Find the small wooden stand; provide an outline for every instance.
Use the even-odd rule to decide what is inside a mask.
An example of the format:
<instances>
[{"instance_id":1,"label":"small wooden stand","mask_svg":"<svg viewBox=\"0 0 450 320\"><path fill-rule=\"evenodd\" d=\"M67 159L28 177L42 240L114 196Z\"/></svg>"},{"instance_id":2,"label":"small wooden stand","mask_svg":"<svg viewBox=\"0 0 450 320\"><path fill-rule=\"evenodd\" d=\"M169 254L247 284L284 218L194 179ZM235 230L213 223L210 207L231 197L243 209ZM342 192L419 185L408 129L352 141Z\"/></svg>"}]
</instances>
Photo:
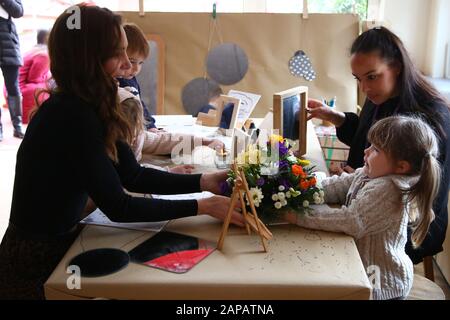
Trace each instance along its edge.
<instances>
[{"instance_id":1,"label":"small wooden stand","mask_svg":"<svg viewBox=\"0 0 450 320\"><path fill-rule=\"evenodd\" d=\"M221 235L218 244L217 248L222 251L225 236L226 236L231 218L232 213L239 198L241 204L241 208L244 216L247 233L251 234L251 229L259 235L261 239L264 248L264 252L268 252L266 241L272 239L272 234L258 217L249 189L244 173L242 168L238 168L234 162L231 167L235 174L236 178L231 199L231 204L224 222ZM246 195L251 209L251 213L247 212L243 194L244 191Z\"/></svg>"}]
</instances>

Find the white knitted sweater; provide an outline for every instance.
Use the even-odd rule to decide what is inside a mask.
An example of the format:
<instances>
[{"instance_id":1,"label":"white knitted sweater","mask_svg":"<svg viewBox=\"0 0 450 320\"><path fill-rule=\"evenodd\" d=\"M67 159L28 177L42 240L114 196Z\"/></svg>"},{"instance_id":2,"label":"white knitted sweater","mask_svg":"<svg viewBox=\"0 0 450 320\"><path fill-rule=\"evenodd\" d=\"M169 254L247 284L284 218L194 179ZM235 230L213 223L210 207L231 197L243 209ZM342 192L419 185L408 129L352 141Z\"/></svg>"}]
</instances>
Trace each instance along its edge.
<instances>
[{"instance_id":1,"label":"white knitted sweater","mask_svg":"<svg viewBox=\"0 0 450 320\"><path fill-rule=\"evenodd\" d=\"M407 240L408 206L403 205L402 197L399 187L408 187L417 181L417 177L402 176L394 175L371 179L364 174L362 169L358 169L355 173L331 177L321 181L325 194L325 202L330 204L334 203L341 204L341 208L335 209L325 205L313 206L314 211L303 216L297 216L297 224L304 227L335 232L342 232L354 237L362 261L373 287L372 298L377 300L394 298L407 296L411 288L413 280L413 264L405 252L405 245Z\"/></svg>"}]
</instances>

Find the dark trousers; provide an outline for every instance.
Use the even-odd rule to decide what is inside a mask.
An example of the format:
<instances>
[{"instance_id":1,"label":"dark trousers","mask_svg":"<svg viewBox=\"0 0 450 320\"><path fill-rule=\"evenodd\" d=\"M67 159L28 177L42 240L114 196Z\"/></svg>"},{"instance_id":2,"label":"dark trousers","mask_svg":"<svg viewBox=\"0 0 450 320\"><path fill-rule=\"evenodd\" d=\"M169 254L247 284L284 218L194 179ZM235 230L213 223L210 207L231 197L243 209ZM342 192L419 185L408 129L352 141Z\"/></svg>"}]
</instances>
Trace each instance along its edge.
<instances>
[{"instance_id":1,"label":"dark trousers","mask_svg":"<svg viewBox=\"0 0 450 320\"><path fill-rule=\"evenodd\" d=\"M22 98L19 85L19 66L1 66L2 71L4 78L8 96L7 100L12 122L15 130L22 133L21 124L22 126ZM0 114L0 134L2 129L1 122L1 111Z\"/></svg>"},{"instance_id":2,"label":"dark trousers","mask_svg":"<svg viewBox=\"0 0 450 320\"><path fill-rule=\"evenodd\" d=\"M3 66L1 67L8 95L9 96L17 96L21 95L19 85L19 66Z\"/></svg>"}]
</instances>

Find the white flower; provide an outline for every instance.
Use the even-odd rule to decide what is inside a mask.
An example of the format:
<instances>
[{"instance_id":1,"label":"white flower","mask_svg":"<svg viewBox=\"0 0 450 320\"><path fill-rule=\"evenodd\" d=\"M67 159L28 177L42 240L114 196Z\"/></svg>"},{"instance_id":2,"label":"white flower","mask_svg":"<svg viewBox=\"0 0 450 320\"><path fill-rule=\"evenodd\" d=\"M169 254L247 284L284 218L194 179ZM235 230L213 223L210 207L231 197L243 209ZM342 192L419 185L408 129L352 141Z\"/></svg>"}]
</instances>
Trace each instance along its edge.
<instances>
[{"instance_id":1,"label":"white flower","mask_svg":"<svg viewBox=\"0 0 450 320\"><path fill-rule=\"evenodd\" d=\"M284 191L285 189L286 188L282 185L281 185L278 187L279 191Z\"/></svg>"},{"instance_id":2,"label":"white flower","mask_svg":"<svg viewBox=\"0 0 450 320\"><path fill-rule=\"evenodd\" d=\"M278 195L277 194L273 194L272 196L272 200L274 201L278 201L279 199L278 200Z\"/></svg>"},{"instance_id":3,"label":"white flower","mask_svg":"<svg viewBox=\"0 0 450 320\"><path fill-rule=\"evenodd\" d=\"M324 191L322 190L320 190L319 193L322 198L324 198Z\"/></svg>"},{"instance_id":4,"label":"white flower","mask_svg":"<svg viewBox=\"0 0 450 320\"><path fill-rule=\"evenodd\" d=\"M259 207L259 205L264 197L262 190L257 187L256 187L249 189L250 193L250 194L253 200L255 207ZM248 198L247 200L247 205L249 205Z\"/></svg>"},{"instance_id":5,"label":"white flower","mask_svg":"<svg viewBox=\"0 0 450 320\"><path fill-rule=\"evenodd\" d=\"M314 198L314 203L317 204L321 204L322 202L322 200L319 196L318 198Z\"/></svg>"},{"instance_id":6,"label":"white flower","mask_svg":"<svg viewBox=\"0 0 450 320\"><path fill-rule=\"evenodd\" d=\"M281 209L282 205L281 202L275 202L274 206L275 206L276 209Z\"/></svg>"},{"instance_id":7,"label":"white flower","mask_svg":"<svg viewBox=\"0 0 450 320\"><path fill-rule=\"evenodd\" d=\"M291 198L291 193L292 192L288 191L286 193L286 198Z\"/></svg>"},{"instance_id":8,"label":"white flower","mask_svg":"<svg viewBox=\"0 0 450 320\"><path fill-rule=\"evenodd\" d=\"M283 199L281 202L282 206L286 206L288 204L287 200Z\"/></svg>"},{"instance_id":9,"label":"white flower","mask_svg":"<svg viewBox=\"0 0 450 320\"><path fill-rule=\"evenodd\" d=\"M316 191L313 195L313 198L318 198L319 196L319 195Z\"/></svg>"},{"instance_id":10,"label":"white flower","mask_svg":"<svg viewBox=\"0 0 450 320\"><path fill-rule=\"evenodd\" d=\"M278 195L278 199L281 201L285 199L285 194L283 192L279 192Z\"/></svg>"},{"instance_id":11,"label":"white flower","mask_svg":"<svg viewBox=\"0 0 450 320\"><path fill-rule=\"evenodd\" d=\"M304 202L303 200L303 207L308 207L309 205L309 201L305 200Z\"/></svg>"}]
</instances>

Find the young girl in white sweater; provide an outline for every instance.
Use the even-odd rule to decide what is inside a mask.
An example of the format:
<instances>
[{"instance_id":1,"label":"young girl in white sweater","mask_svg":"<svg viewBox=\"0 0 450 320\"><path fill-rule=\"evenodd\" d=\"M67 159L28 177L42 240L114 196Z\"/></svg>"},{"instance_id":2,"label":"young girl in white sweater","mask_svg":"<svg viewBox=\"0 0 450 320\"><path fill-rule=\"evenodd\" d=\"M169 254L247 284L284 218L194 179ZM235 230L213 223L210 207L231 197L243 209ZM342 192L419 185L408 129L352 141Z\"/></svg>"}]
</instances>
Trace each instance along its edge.
<instances>
[{"instance_id":1,"label":"young girl in white sweater","mask_svg":"<svg viewBox=\"0 0 450 320\"><path fill-rule=\"evenodd\" d=\"M412 223L413 231L412 239L415 246L420 246L434 217L432 203L438 191L441 169L437 160L438 146L437 139L431 127L420 119L402 116L394 116L378 121L368 133L368 139L371 144L365 151L365 165L351 174L344 173L340 176L333 176L322 181L326 203L343 205L339 208L332 208L325 205L315 206L314 211L305 215L290 213L285 216L288 221L307 228L346 233L354 238L363 263L367 273L379 272L374 277L372 299L405 299L410 290L413 280L413 265L405 250L408 223Z\"/></svg>"}]
</instances>

